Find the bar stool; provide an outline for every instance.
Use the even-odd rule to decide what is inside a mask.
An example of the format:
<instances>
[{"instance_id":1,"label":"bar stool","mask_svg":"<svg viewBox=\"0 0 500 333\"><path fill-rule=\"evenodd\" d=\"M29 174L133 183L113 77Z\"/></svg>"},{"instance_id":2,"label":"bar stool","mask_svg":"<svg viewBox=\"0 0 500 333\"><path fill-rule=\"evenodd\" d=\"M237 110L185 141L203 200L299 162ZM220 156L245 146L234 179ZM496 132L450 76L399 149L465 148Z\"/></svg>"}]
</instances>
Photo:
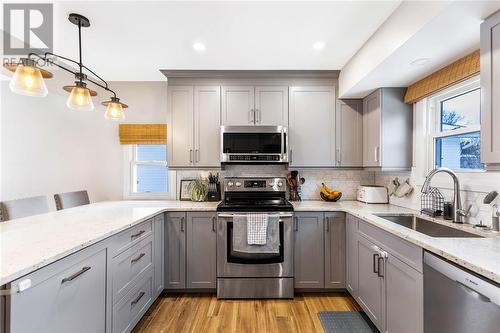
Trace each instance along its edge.
<instances>
[{"instance_id":1,"label":"bar stool","mask_svg":"<svg viewBox=\"0 0 500 333\"><path fill-rule=\"evenodd\" d=\"M37 197L32 197L8 201L0 202L0 222L6 221L19 218L45 213L49 212L48 202L46 196L35 196Z\"/></svg>"},{"instance_id":2,"label":"bar stool","mask_svg":"<svg viewBox=\"0 0 500 333\"><path fill-rule=\"evenodd\" d=\"M60 210L79 206L86 205L90 203L88 194L86 190L82 190L84 191L79 191L56 194L55 193L54 198L57 211Z\"/></svg>"}]
</instances>

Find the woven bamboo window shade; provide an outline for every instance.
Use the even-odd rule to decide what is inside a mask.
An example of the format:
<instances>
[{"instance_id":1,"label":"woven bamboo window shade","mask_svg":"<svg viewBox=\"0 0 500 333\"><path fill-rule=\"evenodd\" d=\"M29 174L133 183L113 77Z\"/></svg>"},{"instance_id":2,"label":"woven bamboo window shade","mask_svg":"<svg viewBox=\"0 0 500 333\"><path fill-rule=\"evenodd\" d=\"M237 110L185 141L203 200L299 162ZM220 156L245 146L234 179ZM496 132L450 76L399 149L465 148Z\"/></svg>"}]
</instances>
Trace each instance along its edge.
<instances>
[{"instance_id":1,"label":"woven bamboo window shade","mask_svg":"<svg viewBox=\"0 0 500 333\"><path fill-rule=\"evenodd\" d=\"M137 144L167 144L167 124L119 124L119 132L120 144L124 145Z\"/></svg>"},{"instance_id":2,"label":"woven bamboo window shade","mask_svg":"<svg viewBox=\"0 0 500 333\"><path fill-rule=\"evenodd\" d=\"M409 104L414 103L425 97L429 96L445 88L476 75L480 72L480 52L478 50L470 54L439 70L419 81L409 86L406 92L404 101Z\"/></svg>"}]
</instances>

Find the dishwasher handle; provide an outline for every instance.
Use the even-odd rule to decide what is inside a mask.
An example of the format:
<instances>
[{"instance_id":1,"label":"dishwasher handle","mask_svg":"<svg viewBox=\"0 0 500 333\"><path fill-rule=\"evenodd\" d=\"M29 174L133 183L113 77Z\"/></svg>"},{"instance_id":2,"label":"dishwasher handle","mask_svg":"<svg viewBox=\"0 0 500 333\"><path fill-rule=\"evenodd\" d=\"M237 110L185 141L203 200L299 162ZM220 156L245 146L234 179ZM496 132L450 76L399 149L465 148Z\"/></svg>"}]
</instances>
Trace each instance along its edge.
<instances>
[{"instance_id":1,"label":"dishwasher handle","mask_svg":"<svg viewBox=\"0 0 500 333\"><path fill-rule=\"evenodd\" d=\"M439 272L451 280L459 284L469 292L474 292L479 296L478 298L485 302L491 302L500 306L500 287L489 281L484 278L479 277L472 273L469 273L465 268L461 268L454 264L450 263L439 257L428 252L424 252L424 264Z\"/></svg>"}]
</instances>

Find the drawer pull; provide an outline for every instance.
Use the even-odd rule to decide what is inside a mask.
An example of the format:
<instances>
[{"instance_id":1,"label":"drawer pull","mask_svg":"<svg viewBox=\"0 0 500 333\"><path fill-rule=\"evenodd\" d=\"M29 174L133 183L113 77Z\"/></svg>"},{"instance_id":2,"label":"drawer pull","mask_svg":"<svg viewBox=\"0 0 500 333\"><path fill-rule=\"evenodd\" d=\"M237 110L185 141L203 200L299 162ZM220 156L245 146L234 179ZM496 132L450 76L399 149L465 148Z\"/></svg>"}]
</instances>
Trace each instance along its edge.
<instances>
[{"instance_id":1,"label":"drawer pull","mask_svg":"<svg viewBox=\"0 0 500 333\"><path fill-rule=\"evenodd\" d=\"M375 274L379 275L379 267L380 269L378 258L379 260L379 255L380 254L377 253L373 254L373 273L377 273Z\"/></svg>"},{"instance_id":2,"label":"drawer pull","mask_svg":"<svg viewBox=\"0 0 500 333\"><path fill-rule=\"evenodd\" d=\"M138 296L132 301L131 300L131 304L132 306L138 303L140 300L145 294L145 292L140 292Z\"/></svg>"},{"instance_id":3,"label":"drawer pull","mask_svg":"<svg viewBox=\"0 0 500 333\"><path fill-rule=\"evenodd\" d=\"M131 261L131 263L135 263L139 261L141 258L145 256L145 253L141 253L140 255L135 258L134 257Z\"/></svg>"},{"instance_id":4,"label":"drawer pull","mask_svg":"<svg viewBox=\"0 0 500 333\"><path fill-rule=\"evenodd\" d=\"M142 230L136 233L137 234L132 234L131 237L133 239L140 236L144 233L145 233L145 230Z\"/></svg>"},{"instance_id":5,"label":"drawer pull","mask_svg":"<svg viewBox=\"0 0 500 333\"><path fill-rule=\"evenodd\" d=\"M84 267L79 271L68 277L62 279L62 283L68 282L73 280L86 272L92 268L87 266L85 267Z\"/></svg>"}]
</instances>

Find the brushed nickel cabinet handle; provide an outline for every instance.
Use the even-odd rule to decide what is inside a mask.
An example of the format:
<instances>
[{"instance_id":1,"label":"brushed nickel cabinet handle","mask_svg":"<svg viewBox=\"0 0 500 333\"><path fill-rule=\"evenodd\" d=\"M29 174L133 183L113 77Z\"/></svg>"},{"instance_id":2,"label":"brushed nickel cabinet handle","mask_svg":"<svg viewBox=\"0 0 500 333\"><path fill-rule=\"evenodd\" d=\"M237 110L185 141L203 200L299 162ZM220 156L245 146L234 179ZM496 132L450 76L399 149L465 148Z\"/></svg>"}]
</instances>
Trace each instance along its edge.
<instances>
[{"instance_id":1,"label":"brushed nickel cabinet handle","mask_svg":"<svg viewBox=\"0 0 500 333\"><path fill-rule=\"evenodd\" d=\"M261 116L260 111L259 109L255 109L255 121L256 123L260 123L261 120Z\"/></svg>"},{"instance_id":2,"label":"brushed nickel cabinet handle","mask_svg":"<svg viewBox=\"0 0 500 333\"><path fill-rule=\"evenodd\" d=\"M195 152L195 161L198 162L200 161L200 154L199 149L196 149Z\"/></svg>"},{"instance_id":3,"label":"brushed nickel cabinet handle","mask_svg":"<svg viewBox=\"0 0 500 333\"><path fill-rule=\"evenodd\" d=\"M378 263L379 255L380 254L376 253L374 254L373 255L373 273L376 273L378 276L379 272L378 271L379 267Z\"/></svg>"},{"instance_id":4,"label":"brushed nickel cabinet handle","mask_svg":"<svg viewBox=\"0 0 500 333\"><path fill-rule=\"evenodd\" d=\"M251 110L250 108L249 115L249 123L253 124L254 122L255 124L255 113L253 107Z\"/></svg>"},{"instance_id":5,"label":"brushed nickel cabinet handle","mask_svg":"<svg viewBox=\"0 0 500 333\"><path fill-rule=\"evenodd\" d=\"M133 234L131 235L131 239L133 239L140 236L145 233L145 230L142 230L140 231L135 234Z\"/></svg>"},{"instance_id":6,"label":"brushed nickel cabinet handle","mask_svg":"<svg viewBox=\"0 0 500 333\"><path fill-rule=\"evenodd\" d=\"M183 217L181 217L181 232L184 232L184 222L185 218Z\"/></svg>"},{"instance_id":7,"label":"brushed nickel cabinet handle","mask_svg":"<svg viewBox=\"0 0 500 333\"><path fill-rule=\"evenodd\" d=\"M298 217L294 217L295 225L295 226L294 230L297 231L299 230L298 221Z\"/></svg>"},{"instance_id":8,"label":"brushed nickel cabinet handle","mask_svg":"<svg viewBox=\"0 0 500 333\"><path fill-rule=\"evenodd\" d=\"M294 150L290 149L289 154L289 161L291 164L292 161L293 151Z\"/></svg>"},{"instance_id":9,"label":"brushed nickel cabinet handle","mask_svg":"<svg viewBox=\"0 0 500 333\"><path fill-rule=\"evenodd\" d=\"M193 163L193 150L191 149L189 150L190 154L189 152L190 156L190 163Z\"/></svg>"},{"instance_id":10,"label":"brushed nickel cabinet handle","mask_svg":"<svg viewBox=\"0 0 500 333\"><path fill-rule=\"evenodd\" d=\"M140 292L138 296L132 301L131 300L131 305L133 305L137 304L140 300L145 294L145 292Z\"/></svg>"},{"instance_id":11,"label":"brushed nickel cabinet handle","mask_svg":"<svg viewBox=\"0 0 500 333\"><path fill-rule=\"evenodd\" d=\"M214 217L216 216L212 217L212 231L215 232L216 230L216 217Z\"/></svg>"},{"instance_id":12,"label":"brushed nickel cabinet handle","mask_svg":"<svg viewBox=\"0 0 500 333\"><path fill-rule=\"evenodd\" d=\"M85 267L84 267L79 271L75 273L68 277L62 279L61 283L63 283L71 281L75 279L86 272L92 268L88 266L87 266Z\"/></svg>"},{"instance_id":13,"label":"brushed nickel cabinet handle","mask_svg":"<svg viewBox=\"0 0 500 333\"><path fill-rule=\"evenodd\" d=\"M135 258L134 257L131 261L131 263L135 263L139 261L139 260L145 256L145 253L141 253L140 255Z\"/></svg>"},{"instance_id":14,"label":"brushed nickel cabinet handle","mask_svg":"<svg viewBox=\"0 0 500 333\"><path fill-rule=\"evenodd\" d=\"M384 277L384 274L382 273L384 269L384 258L380 256L377 259L377 267L378 265L377 273L378 277Z\"/></svg>"},{"instance_id":15,"label":"brushed nickel cabinet handle","mask_svg":"<svg viewBox=\"0 0 500 333\"><path fill-rule=\"evenodd\" d=\"M326 229L327 232L331 231L330 230L330 221L329 217L325 217Z\"/></svg>"}]
</instances>

